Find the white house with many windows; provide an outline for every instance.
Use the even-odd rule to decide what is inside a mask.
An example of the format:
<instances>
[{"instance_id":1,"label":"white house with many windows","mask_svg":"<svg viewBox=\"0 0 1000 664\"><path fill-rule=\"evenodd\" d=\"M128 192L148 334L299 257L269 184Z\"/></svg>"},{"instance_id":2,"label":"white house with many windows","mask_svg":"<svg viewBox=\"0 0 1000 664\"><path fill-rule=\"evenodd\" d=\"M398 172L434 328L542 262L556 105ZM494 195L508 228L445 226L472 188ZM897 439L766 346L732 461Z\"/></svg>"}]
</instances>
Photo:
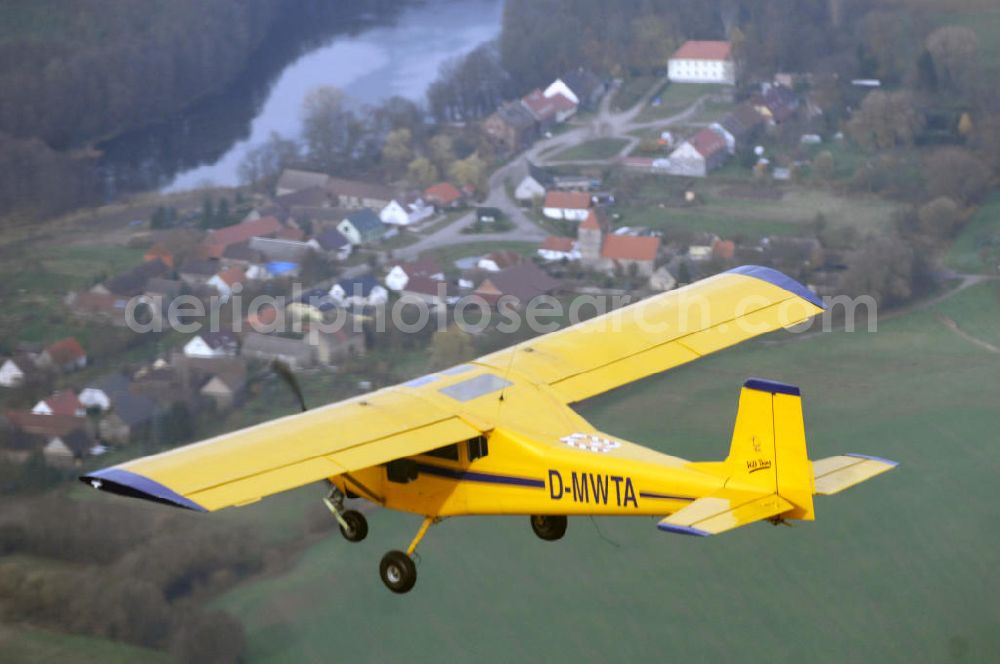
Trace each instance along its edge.
<instances>
[{"instance_id":1,"label":"white house with many windows","mask_svg":"<svg viewBox=\"0 0 1000 664\"><path fill-rule=\"evenodd\" d=\"M737 73L730 42L722 41L700 41L690 40L680 47L668 61L668 70L669 78L672 82L687 83L713 83L725 85L736 85Z\"/></svg>"}]
</instances>

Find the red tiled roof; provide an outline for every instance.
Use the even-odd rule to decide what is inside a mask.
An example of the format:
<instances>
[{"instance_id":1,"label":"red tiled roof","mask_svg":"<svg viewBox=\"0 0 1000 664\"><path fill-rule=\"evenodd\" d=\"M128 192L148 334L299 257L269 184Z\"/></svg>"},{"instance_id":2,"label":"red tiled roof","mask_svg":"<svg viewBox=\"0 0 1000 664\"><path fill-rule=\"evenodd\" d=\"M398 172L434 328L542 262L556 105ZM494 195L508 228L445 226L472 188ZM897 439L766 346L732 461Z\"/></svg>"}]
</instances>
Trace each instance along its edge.
<instances>
[{"instance_id":1,"label":"red tiled roof","mask_svg":"<svg viewBox=\"0 0 1000 664\"><path fill-rule=\"evenodd\" d=\"M573 250L575 240L569 237L549 236L543 242L539 248L543 250L563 252L569 252Z\"/></svg>"},{"instance_id":2,"label":"red tiled roof","mask_svg":"<svg viewBox=\"0 0 1000 664\"><path fill-rule=\"evenodd\" d=\"M165 264L170 267L174 267L174 259L172 254L168 248L161 244L154 244L144 253L144 260L151 261L159 259Z\"/></svg>"},{"instance_id":3,"label":"red tiled roof","mask_svg":"<svg viewBox=\"0 0 1000 664\"><path fill-rule=\"evenodd\" d=\"M704 157L709 157L720 151L727 149L727 145L723 136L710 128L704 128L694 135L687 141Z\"/></svg>"},{"instance_id":4,"label":"red tiled roof","mask_svg":"<svg viewBox=\"0 0 1000 664\"><path fill-rule=\"evenodd\" d=\"M462 195L456 187L448 182L442 182L429 187L425 192L427 198L437 203L437 204L446 206L451 204L460 199Z\"/></svg>"},{"instance_id":5,"label":"red tiled roof","mask_svg":"<svg viewBox=\"0 0 1000 664\"><path fill-rule=\"evenodd\" d=\"M576 108L577 104L571 99L561 93L558 93L547 97L554 105L557 111L564 111Z\"/></svg>"},{"instance_id":6,"label":"red tiled roof","mask_svg":"<svg viewBox=\"0 0 1000 664\"><path fill-rule=\"evenodd\" d=\"M25 411L6 411L5 416L14 428L32 434L48 436L62 436L82 427L86 423L85 419L72 416L50 415L41 415Z\"/></svg>"},{"instance_id":7,"label":"red tiled roof","mask_svg":"<svg viewBox=\"0 0 1000 664\"><path fill-rule=\"evenodd\" d=\"M726 259L732 259L735 254L735 243L731 240L724 240L718 239L713 242L712 249L714 255L719 258Z\"/></svg>"},{"instance_id":8,"label":"red tiled roof","mask_svg":"<svg viewBox=\"0 0 1000 664\"><path fill-rule=\"evenodd\" d=\"M237 283L241 283L245 278L245 270L239 266L234 266L217 274L217 276L228 285L231 286Z\"/></svg>"},{"instance_id":9,"label":"red tiled roof","mask_svg":"<svg viewBox=\"0 0 1000 664\"><path fill-rule=\"evenodd\" d=\"M93 314L104 313L112 313L120 309L124 310L127 300L123 297L112 294L92 292L89 291L76 294L71 305L74 310L81 313L89 313Z\"/></svg>"},{"instance_id":10,"label":"red tiled roof","mask_svg":"<svg viewBox=\"0 0 1000 664\"><path fill-rule=\"evenodd\" d=\"M658 237L645 237L610 235L605 238L602 250L603 257L614 260L654 261L661 241Z\"/></svg>"},{"instance_id":11,"label":"red tiled roof","mask_svg":"<svg viewBox=\"0 0 1000 664\"><path fill-rule=\"evenodd\" d=\"M544 208L574 209L587 209L591 207L591 198L589 194L584 192L549 191L546 195L544 204Z\"/></svg>"},{"instance_id":12,"label":"red tiled roof","mask_svg":"<svg viewBox=\"0 0 1000 664\"><path fill-rule=\"evenodd\" d=\"M409 279L406 286L402 291L407 292L438 296L439 294L445 296L449 295L450 288L447 282L439 280L423 275L417 275Z\"/></svg>"},{"instance_id":13,"label":"red tiled roof","mask_svg":"<svg viewBox=\"0 0 1000 664\"><path fill-rule=\"evenodd\" d=\"M579 227L580 229L589 230L603 230L595 210L591 209L586 217Z\"/></svg>"},{"instance_id":14,"label":"red tiled roof","mask_svg":"<svg viewBox=\"0 0 1000 664\"><path fill-rule=\"evenodd\" d=\"M56 342L52 344L45 349L53 363L57 365L62 365L74 362L86 356L85 351L77 340L73 337L69 337Z\"/></svg>"},{"instance_id":15,"label":"red tiled roof","mask_svg":"<svg viewBox=\"0 0 1000 664\"><path fill-rule=\"evenodd\" d=\"M268 326L275 322L278 312L273 306L268 305L260 308L255 314L248 315L244 320L247 326L251 328L255 326Z\"/></svg>"},{"instance_id":16,"label":"red tiled roof","mask_svg":"<svg viewBox=\"0 0 1000 664\"><path fill-rule=\"evenodd\" d=\"M500 250L488 253L484 258L493 261L501 270L508 267L524 262L524 257L518 253L508 250Z\"/></svg>"},{"instance_id":17,"label":"red tiled roof","mask_svg":"<svg viewBox=\"0 0 1000 664\"><path fill-rule=\"evenodd\" d=\"M714 60L714 61L731 59L731 46L730 42L724 41L707 41L689 40L676 51L671 58L672 59Z\"/></svg>"},{"instance_id":18,"label":"red tiled roof","mask_svg":"<svg viewBox=\"0 0 1000 664\"><path fill-rule=\"evenodd\" d=\"M302 229L290 226L284 226L277 232L276 237L280 239L295 241L300 241L304 239L305 233Z\"/></svg>"},{"instance_id":19,"label":"red tiled roof","mask_svg":"<svg viewBox=\"0 0 1000 664\"><path fill-rule=\"evenodd\" d=\"M277 218L269 216L210 231L204 242L213 257L219 258L227 245L248 241L253 237L264 237L276 235L283 227Z\"/></svg>"},{"instance_id":20,"label":"red tiled roof","mask_svg":"<svg viewBox=\"0 0 1000 664\"><path fill-rule=\"evenodd\" d=\"M46 404L52 412L53 415L70 416L76 416L77 412L84 408L77 396L72 390L65 390L56 392L52 395L44 400Z\"/></svg>"},{"instance_id":21,"label":"red tiled roof","mask_svg":"<svg viewBox=\"0 0 1000 664\"><path fill-rule=\"evenodd\" d=\"M400 262L398 265L408 277L421 276L429 277L442 272L441 266L438 260L432 257L424 257L417 260L409 262Z\"/></svg>"}]
</instances>

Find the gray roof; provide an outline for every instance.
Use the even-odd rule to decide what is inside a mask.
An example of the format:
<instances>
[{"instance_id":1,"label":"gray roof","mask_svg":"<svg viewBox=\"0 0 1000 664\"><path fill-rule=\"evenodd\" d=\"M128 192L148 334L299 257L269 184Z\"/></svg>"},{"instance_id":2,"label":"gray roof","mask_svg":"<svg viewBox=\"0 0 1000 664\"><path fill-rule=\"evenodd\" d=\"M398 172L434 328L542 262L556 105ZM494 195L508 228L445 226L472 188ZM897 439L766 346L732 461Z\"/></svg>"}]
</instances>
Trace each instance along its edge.
<instances>
[{"instance_id":1,"label":"gray roof","mask_svg":"<svg viewBox=\"0 0 1000 664\"><path fill-rule=\"evenodd\" d=\"M344 196L389 201L393 199L395 195L392 189L383 185L361 181L338 178L330 178L329 182L327 186L330 192L338 196Z\"/></svg>"},{"instance_id":2,"label":"gray roof","mask_svg":"<svg viewBox=\"0 0 1000 664\"><path fill-rule=\"evenodd\" d=\"M250 241L250 248L259 252L269 261L283 261L299 263L313 250L312 246L304 242L289 240L254 237Z\"/></svg>"},{"instance_id":3,"label":"gray roof","mask_svg":"<svg viewBox=\"0 0 1000 664\"><path fill-rule=\"evenodd\" d=\"M215 275L220 269L218 261L210 260L188 260L181 265L178 271L181 274L185 274L205 276L209 277Z\"/></svg>"},{"instance_id":4,"label":"gray roof","mask_svg":"<svg viewBox=\"0 0 1000 664\"><path fill-rule=\"evenodd\" d=\"M105 286L111 293L122 296L132 296L144 293L147 282L154 277L160 277L170 272L170 267L157 258L156 260L146 261L124 272L119 274L105 282Z\"/></svg>"},{"instance_id":5,"label":"gray roof","mask_svg":"<svg viewBox=\"0 0 1000 664\"><path fill-rule=\"evenodd\" d=\"M330 228L325 230L315 238L317 242L323 250L330 251L339 249L350 243L345 236L334 228Z\"/></svg>"},{"instance_id":6,"label":"gray roof","mask_svg":"<svg viewBox=\"0 0 1000 664\"><path fill-rule=\"evenodd\" d=\"M313 186L275 197L275 203L289 209L294 206L299 206L322 207L330 204L330 194L325 185L323 186Z\"/></svg>"},{"instance_id":7,"label":"gray roof","mask_svg":"<svg viewBox=\"0 0 1000 664\"><path fill-rule=\"evenodd\" d=\"M285 357L295 358L299 363L308 363L312 362L313 349L302 340L263 334L255 332L249 332L244 335L242 349L242 353L249 356L270 358Z\"/></svg>"},{"instance_id":8,"label":"gray roof","mask_svg":"<svg viewBox=\"0 0 1000 664\"><path fill-rule=\"evenodd\" d=\"M130 379L125 375L115 371L114 373L106 374L89 383L85 384L85 388L100 390L109 397L127 393L129 392Z\"/></svg>"},{"instance_id":9,"label":"gray roof","mask_svg":"<svg viewBox=\"0 0 1000 664\"><path fill-rule=\"evenodd\" d=\"M369 208L363 208L348 215L346 218L361 234L365 234L376 231L380 231L383 227L383 223L377 214Z\"/></svg>"},{"instance_id":10,"label":"gray roof","mask_svg":"<svg viewBox=\"0 0 1000 664\"><path fill-rule=\"evenodd\" d=\"M592 96L597 88L602 84L601 79L592 72L582 67L577 68L577 69L567 73L560 78L577 96L582 101Z\"/></svg>"},{"instance_id":11,"label":"gray roof","mask_svg":"<svg viewBox=\"0 0 1000 664\"><path fill-rule=\"evenodd\" d=\"M326 174L301 170L291 169L285 169L279 178L277 185L277 189L287 189L293 191L298 191L314 187L326 187L330 178Z\"/></svg>"},{"instance_id":12,"label":"gray roof","mask_svg":"<svg viewBox=\"0 0 1000 664\"><path fill-rule=\"evenodd\" d=\"M524 129L530 128L535 124L535 120L531 113L519 102L509 102L498 108L496 112L499 117L508 125L515 128Z\"/></svg>"},{"instance_id":13,"label":"gray roof","mask_svg":"<svg viewBox=\"0 0 1000 664\"><path fill-rule=\"evenodd\" d=\"M156 410L156 405L154 401L147 397L126 392L118 395L114 402L113 411L124 423L131 427L148 422L154 417Z\"/></svg>"}]
</instances>

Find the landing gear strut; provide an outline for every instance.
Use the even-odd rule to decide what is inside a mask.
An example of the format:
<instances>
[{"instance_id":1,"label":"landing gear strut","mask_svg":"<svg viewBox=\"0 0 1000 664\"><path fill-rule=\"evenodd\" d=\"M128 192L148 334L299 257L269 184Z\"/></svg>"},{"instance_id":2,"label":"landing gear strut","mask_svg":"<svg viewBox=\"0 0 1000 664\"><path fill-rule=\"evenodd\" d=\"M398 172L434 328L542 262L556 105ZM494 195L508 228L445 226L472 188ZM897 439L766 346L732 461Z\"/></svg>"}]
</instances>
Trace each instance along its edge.
<instances>
[{"instance_id":1,"label":"landing gear strut","mask_svg":"<svg viewBox=\"0 0 1000 664\"><path fill-rule=\"evenodd\" d=\"M412 589L416 581L417 574L415 565L412 557L417 547L431 525L439 520L429 516L424 518L421 526L406 552L391 550L384 555L380 563L379 569L380 577L390 591L401 594L405 593Z\"/></svg>"},{"instance_id":2,"label":"landing gear strut","mask_svg":"<svg viewBox=\"0 0 1000 664\"><path fill-rule=\"evenodd\" d=\"M330 492L324 499L325 504L337 520L343 537L351 542L360 542L367 536L368 526L366 518L359 512L354 510L345 510L344 505L344 495L336 486L332 486Z\"/></svg>"},{"instance_id":3,"label":"landing gear strut","mask_svg":"<svg viewBox=\"0 0 1000 664\"><path fill-rule=\"evenodd\" d=\"M544 515L533 515L530 519L532 529L537 536L542 539L548 541L553 541L561 539L566 533L568 520L566 516Z\"/></svg>"}]
</instances>

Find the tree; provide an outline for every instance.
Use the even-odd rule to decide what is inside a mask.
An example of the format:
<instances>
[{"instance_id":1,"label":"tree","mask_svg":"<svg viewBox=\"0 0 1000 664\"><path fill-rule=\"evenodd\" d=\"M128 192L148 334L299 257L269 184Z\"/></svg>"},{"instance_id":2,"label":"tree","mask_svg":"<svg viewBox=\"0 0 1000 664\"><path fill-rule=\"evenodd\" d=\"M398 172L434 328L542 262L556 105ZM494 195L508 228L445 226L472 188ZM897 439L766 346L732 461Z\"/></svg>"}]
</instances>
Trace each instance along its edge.
<instances>
[{"instance_id":1,"label":"tree","mask_svg":"<svg viewBox=\"0 0 1000 664\"><path fill-rule=\"evenodd\" d=\"M460 187L472 186L478 189L485 189L486 163L479 157L477 153L473 153L467 158L453 162L449 170L449 177Z\"/></svg>"},{"instance_id":2,"label":"tree","mask_svg":"<svg viewBox=\"0 0 1000 664\"><path fill-rule=\"evenodd\" d=\"M439 177L439 171L432 162L425 158L421 157L414 160L408 165L406 175L407 180L413 185L421 189L424 189L438 181Z\"/></svg>"},{"instance_id":3,"label":"tree","mask_svg":"<svg viewBox=\"0 0 1000 664\"><path fill-rule=\"evenodd\" d=\"M347 106L344 93L335 87L319 87L308 94L303 103L303 125L302 134L309 158L316 167L331 171L335 170L353 158L361 138L361 126L354 114Z\"/></svg>"},{"instance_id":4,"label":"tree","mask_svg":"<svg viewBox=\"0 0 1000 664\"><path fill-rule=\"evenodd\" d=\"M397 176L413 158L412 134L409 129L403 128L390 131L384 143L381 152L383 162L387 169Z\"/></svg>"},{"instance_id":5,"label":"tree","mask_svg":"<svg viewBox=\"0 0 1000 664\"><path fill-rule=\"evenodd\" d=\"M991 181L990 167L978 157L967 149L955 147L946 147L935 151L925 158L923 168L927 192L932 197L948 196L957 202L967 205L978 201L989 189Z\"/></svg>"},{"instance_id":6,"label":"tree","mask_svg":"<svg viewBox=\"0 0 1000 664\"><path fill-rule=\"evenodd\" d=\"M925 204L918 209L916 215L921 233L938 238L946 238L951 236L958 228L962 220L961 210L954 200L946 196L940 196Z\"/></svg>"},{"instance_id":7,"label":"tree","mask_svg":"<svg viewBox=\"0 0 1000 664\"><path fill-rule=\"evenodd\" d=\"M964 94L972 93L978 80L978 42L976 34L971 28L949 25L937 29L928 36L925 42L926 48L932 59L937 82L941 87Z\"/></svg>"},{"instance_id":8,"label":"tree","mask_svg":"<svg viewBox=\"0 0 1000 664\"><path fill-rule=\"evenodd\" d=\"M264 143L249 150L241 161L238 170L240 182L245 185L251 185L259 191L267 190L274 184L282 171L301 159L301 148L297 142L283 137L273 131Z\"/></svg>"},{"instance_id":9,"label":"tree","mask_svg":"<svg viewBox=\"0 0 1000 664\"><path fill-rule=\"evenodd\" d=\"M476 354L470 334L453 325L445 329L434 332L431 342L431 350L430 363L432 368L439 369L459 364L473 358Z\"/></svg>"},{"instance_id":10,"label":"tree","mask_svg":"<svg viewBox=\"0 0 1000 664\"><path fill-rule=\"evenodd\" d=\"M833 155L830 151L825 150L817 154L812 163L812 172L820 181L829 182L833 178L835 170L835 164Z\"/></svg>"},{"instance_id":11,"label":"tree","mask_svg":"<svg viewBox=\"0 0 1000 664\"><path fill-rule=\"evenodd\" d=\"M905 302L912 296L915 277L915 259L913 249L897 236L891 235L869 235L859 249L850 259L848 269L844 275L841 287L844 292L852 297L871 296L881 306L891 306Z\"/></svg>"},{"instance_id":12,"label":"tree","mask_svg":"<svg viewBox=\"0 0 1000 664\"><path fill-rule=\"evenodd\" d=\"M887 149L900 145L911 145L925 126L925 115L917 108L913 95L905 91L888 93L877 89L866 96L861 106L854 114L848 124L848 132L859 145L868 149Z\"/></svg>"},{"instance_id":13,"label":"tree","mask_svg":"<svg viewBox=\"0 0 1000 664\"><path fill-rule=\"evenodd\" d=\"M454 141L448 134L440 133L431 138L429 142L430 159L440 172L447 172L451 164L455 161L456 157L454 149Z\"/></svg>"}]
</instances>

